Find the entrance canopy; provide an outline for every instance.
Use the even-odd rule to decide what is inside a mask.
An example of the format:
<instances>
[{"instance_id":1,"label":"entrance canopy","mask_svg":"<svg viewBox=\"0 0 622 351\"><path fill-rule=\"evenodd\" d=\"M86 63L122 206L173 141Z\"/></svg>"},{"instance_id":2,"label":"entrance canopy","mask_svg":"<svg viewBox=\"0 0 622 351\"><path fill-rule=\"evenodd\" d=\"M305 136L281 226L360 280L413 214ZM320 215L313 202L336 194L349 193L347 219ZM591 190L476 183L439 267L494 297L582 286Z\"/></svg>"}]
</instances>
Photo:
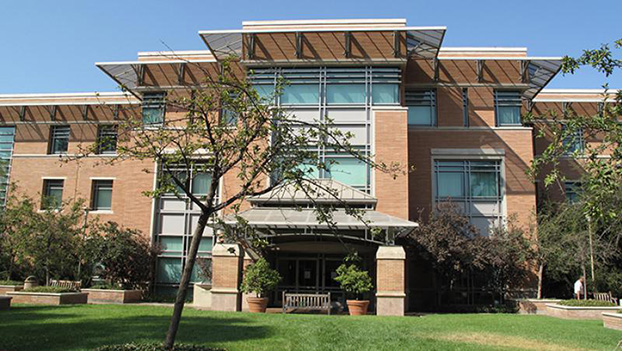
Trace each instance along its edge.
<instances>
[{"instance_id":1,"label":"entrance canopy","mask_svg":"<svg viewBox=\"0 0 622 351\"><path fill-rule=\"evenodd\" d=\"M309 235L318 236L338 236L382 244L392 244L396 236L403 235L418 227L417 223L375 211L376 198L342 183L329 179L317 180L317 184L309 185L310 191L303 191L298 187L291 185L285 185L274 190L270 193L249 199L253 207L236 215L230 215L224 219L224 223L233 227L238 225L238 217L242 218L249 227L256 229L269 237ZM314 207L328 203L335 208L328 212L330 218L321 220L322 214Z\"/></svg>"}]
</instances>

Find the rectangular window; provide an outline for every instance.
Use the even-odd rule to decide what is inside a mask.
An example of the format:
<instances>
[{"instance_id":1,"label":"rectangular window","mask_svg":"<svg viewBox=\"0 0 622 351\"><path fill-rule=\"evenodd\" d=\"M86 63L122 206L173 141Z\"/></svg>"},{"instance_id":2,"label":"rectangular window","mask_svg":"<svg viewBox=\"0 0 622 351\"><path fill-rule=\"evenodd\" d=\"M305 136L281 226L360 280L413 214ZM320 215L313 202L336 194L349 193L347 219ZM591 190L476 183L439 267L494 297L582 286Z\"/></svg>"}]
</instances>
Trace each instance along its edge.
<instances>
[{"instance_id":1,"label":"rectangular window","mask_svg":"<svg viewBox=\"0 0 622 351\"><path fill-rule=\"evenodd\" d=\"M584 132L582 128L579 128L571 133L563 139L562 143L564 148L565 155L570 156L576 154L582 154L585 149L585 143ZM567 126L562 125L562 129L565 131Z\"/></svg>"},{"instance_id":2,"label":"rectangular window","mask_svg":"<svg viewBox=\"0 0 622 351\"><path fill-rule=\"evenodd\" d=\"M107 211L111 210L113 180L93 180L92 187L92 198L91 209L95 211Z\"/></svg>"},{"instance_id":3,"label":"rectangular window","mask_svg":"<svg viewBox=\"0 0 622 351\"><path fill-rule=\"evenodd\" d=\"M285 105L319 105L319 84L291 84L283 87L282 92L281 99L281 103Z\"/></svg>"},{"instance_id":4,"label":"rectangular window","mask_svg":"<svg viewBox=\"0 0 622 351\"><path fill-rule=\"evenodd\" d=\"M63 154L67 152L70 135L70 126L66 125L61 126L51 126L49 153L52 154Z\"/></svg>"},{"instance_id":5,"label":"rectangular window","mask_svg":"<svg viewBox=\"0 0 622 351\"><path fill-rule=\"evenodd\" d=\"M328 84L326 87L326 100L327 104L345 104L349 105L358 104L364 104L366 100L365 89L365 84Z\"/></svg>"},{"instance_id":6,"label":"rectangular window","mask_svg":"<svg viewBox=\"0 0 622 351\"><path fill-rule=\"evenodd\" d=\"M328 169L326 174L327 178L334 179L348 185L361 187L362 186L366 186L367 182L367 167L366 163L354 157L327 157L325 162Z\"/></svg>"},{"instance_id":7,"label":"rectangular window","mask_svg":"<svg viewBox=\"0 0 622 351\"><path fill-rule=\"evenodd\" d=\"M432 126L436 125L436 94L435 90L422 90L418 91L406 91L406 105L408 108L408 124L418 126Z\"/></svg>"},{"instance_id":8,"label":"rectangular window","mask_svg":"<svg viewBox=\"0 0 622 351\"><path fill-rule=\"evenodd\" d=\"M97 144L97 154L115 154L117 149L118 131L117 125L100 125L98 129Z\"/></svg>"},{"instance_id":9,"label":"rectangular window","mask_svg":"<svg viewBox=\"0 0 622 351\"><path fill-rule=\"evenodd\" d=\"M468 128L469 124L469 103L468 92L468 88L463 88L462 90L463 110L463 126Z\"/></svg>"},{"instance_id":10,"label":"rectangular window","mask_svg":"<svg viewBox=\"0 0 622 351\"><path fill-rule=\"evenodd\" d=\"M162 92L151 92L143 94L142 109L142 119L144 125L160 125L164 122L164 118L166 107L166 93Z\"/></svg>"},{"instance_id":11,"label":"rectangular window","mask_svg":"<svg viewBox=\"0 0 622 351\"><path fill-rule=\"evenodd\" d=\"M0 127L0 209L4 207L6 202L6 197L9 184L9 179L11 167L12 154L13 150L15 134L15 127Z\"/></svg>"},{"instance_id":12,"label":"rectangular window","mask_svg":"<svg viewBox=\"0 0 622 351\"><path fill-rule=\"evenodd\" d=\"M518 91L509 91L495 90L495 100L496 122L496 126L512 126L521 125L521 110L522 106L521 93Z\"/></svg>"},{"instance_id":13,"label":"rectangular window","mask_svg":"<svg viewBox=\"0 0 622 351\"><path fill-rule=\"evenodd\" d=\"M44 182L43 188L42 209L60 209L62 204L63 190L64 180L49 179L45 179Z\"/></svg>"},{"instance_id":14,"label":"rectangular window","mask_svg":"<svg viewBox=\"0 0 622 351\"><path fill-rule=\"evenodd\" d=\"M434 160L434 167L435 186L434 190L435 203L452 202L468 217L471 223L478 228L483 235L488 235L490 227L501 225L503 216L502 209L502 193L501 160Z\"/></svg>"},{"instance_id":15,"label":"rectangular window","mask_svg":"<svg viewBox=\"0 0 622 351\"><path fill-rule=\"evenodd\" d=\"M565 183L564 181L565 194L566 200L570 203L574 203L578 202L582 191L581 188L581 183L576 181L566 181Z\"/></svg>"},{"instance_id":16,"label":"rectangular window","mask_svg":"<svg viewBox=\"0 0 622 351\"><path fill-rule=\"evenodd\" d=\"M372 101L374 105L394 105L399 104L400 100L400 93L398 84L372 84Z\"/></svg>"}]
</instances>

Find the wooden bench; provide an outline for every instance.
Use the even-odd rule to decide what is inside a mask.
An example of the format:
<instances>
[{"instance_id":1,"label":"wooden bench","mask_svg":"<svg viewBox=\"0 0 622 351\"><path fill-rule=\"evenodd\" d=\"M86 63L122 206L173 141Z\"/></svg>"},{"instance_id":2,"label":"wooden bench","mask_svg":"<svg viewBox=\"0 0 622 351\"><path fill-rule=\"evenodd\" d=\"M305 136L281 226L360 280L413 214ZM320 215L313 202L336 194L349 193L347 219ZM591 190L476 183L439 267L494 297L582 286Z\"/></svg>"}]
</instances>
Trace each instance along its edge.
<instances>
[{"instance_id":1,"label":"wooden bench","mask_svg":"<svg viewBox=\"0 0 622 351\"><path fill-rule=\"evenodd\" d=\"M615 298L613 297L611 292L600 293L596 292L595 294L594 292L594 299L600 301L605 301L613 303L616 305L618 304L618 298Z\"/></svg>"},{"instance_id":2,"label":"wooden bench","mask_svg":"<svg viewBox=\"0 0 622 351\"><path fill-rule=\"evenodd\" d=\"M53 287L58 287L65 288L78 291L81 287L81 281L77 281L59 280L50 280L50 284L49 285Z\"/></svg>"},{"instance_id":3,"label":"wooden bench","mask_svg":"<svg viewBox=\"0 0 622 351\"><path fill-rule=\"evenodd\" d=\"M329 315L331 314L331 293L323 294L300 294L288 293L284 290L282 294L283 304L283 313L286 313L288 309L309 310L326 310Z\"/></svg>"}]
</instances>

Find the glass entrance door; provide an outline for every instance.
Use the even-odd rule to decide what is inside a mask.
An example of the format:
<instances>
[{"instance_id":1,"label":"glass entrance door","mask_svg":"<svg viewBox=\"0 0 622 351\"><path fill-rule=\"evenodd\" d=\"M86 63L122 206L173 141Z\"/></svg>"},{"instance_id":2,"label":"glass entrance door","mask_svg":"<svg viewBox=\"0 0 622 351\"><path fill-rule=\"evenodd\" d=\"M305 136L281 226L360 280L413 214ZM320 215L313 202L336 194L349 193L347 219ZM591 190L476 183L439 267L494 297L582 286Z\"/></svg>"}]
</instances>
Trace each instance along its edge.
<instances>
[{"instance_id":1,"label":"glass entrance door","mask_svg":"<svg viewBox=\"0 0 622 351\"><path fill-rule=\"evenodd\" d=\"M318 270L319 260L317 259L299 259L298 262L298 289L311 292L317 292L319 287L318 273L319 269Z\"/></svg>"}]
</instances>

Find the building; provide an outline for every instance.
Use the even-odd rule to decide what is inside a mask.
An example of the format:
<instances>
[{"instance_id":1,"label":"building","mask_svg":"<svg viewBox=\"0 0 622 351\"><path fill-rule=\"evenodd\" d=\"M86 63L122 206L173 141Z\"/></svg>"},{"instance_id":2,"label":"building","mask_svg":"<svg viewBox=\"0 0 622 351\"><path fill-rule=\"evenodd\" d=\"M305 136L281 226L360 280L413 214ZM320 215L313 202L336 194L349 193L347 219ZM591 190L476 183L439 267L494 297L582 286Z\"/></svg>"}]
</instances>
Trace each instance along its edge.
<instances>
[{"instance_id":1,"label":"building","mask_svg":"<svg viewBox=\"0 0 622 351\"><path fill-rule=\"evenodd\" d=\"M253 70L252 81L259 91L271 91L278 76L291 83L275 103L292 110L299 119L311 119L326 115L354 135L353 144L382 161L414 165L416 169L407 176L394 179L344 155L322 155L335 158L340 167L333 172L318 172L318 178L331 178L348 200L367 209L388 233L412 228L420 213L451 197L483 234L513 216L518 225L526 227L546 190L530 181L524 171L546 144L536 140L534 128L521 122L521 113L578 108L592 112L598 110L600 91L564 91L543 89L560 69L561 57L529 57L526 48L449 48L442 45L446 27L409 27L404 19L371 20L265 21L243 22L241 29L198 32L208 49L203 51L140 52L136 61L104 62L95 65L127 91L106 93L0 95L0 138L7 171L0 197L5 198L7 183L16 182L19 190L39 199L43 195L63 199L82 197L90 200L91 214L140 230L165 248L157 264L157 287L162 291L176 286L184 263L190 233L197 220L197 211L173 196L152 200L140 194L154 188L158 166L149 161L127 161L115 167L102 162L116 154L114 142L98 150L98 154L75 163L59 163L59 154L78 154L81 146L105 137L116 141L114 123L132 113L143 113L143 117L157 122L179 112L168 110L163 98L167 93L200 83L206 71L219 71L219 62L234 53L242 70ZM401 314L408 305L418 309L427 302L424 272L406 258L404 250L388 241L378 242L343 217L344 229L352 231L352 241L365 256L376 281L376 308L379 314ZM331 239L290 235L273 240L277 249L272 260L285 278L279 290L339 291L330 277L344 253ZM238 290L239 274L243 252L231 253L208 232L202 241L199 255L213 259L213 280L209 298L213 308L238 310L243 303ZM248 217L261 223L271 208L262 197L249 200ZM319 233L320 229L307 217L297 221L293 231ZM271 229L291 228L292 217L272 218ZM295 196L279 199L279 205L287 207L300 199ZM233 191L227 179L222 180L220 192ZM572 196L571 183L567 195Z\"/></svg>"}]
</instances>

